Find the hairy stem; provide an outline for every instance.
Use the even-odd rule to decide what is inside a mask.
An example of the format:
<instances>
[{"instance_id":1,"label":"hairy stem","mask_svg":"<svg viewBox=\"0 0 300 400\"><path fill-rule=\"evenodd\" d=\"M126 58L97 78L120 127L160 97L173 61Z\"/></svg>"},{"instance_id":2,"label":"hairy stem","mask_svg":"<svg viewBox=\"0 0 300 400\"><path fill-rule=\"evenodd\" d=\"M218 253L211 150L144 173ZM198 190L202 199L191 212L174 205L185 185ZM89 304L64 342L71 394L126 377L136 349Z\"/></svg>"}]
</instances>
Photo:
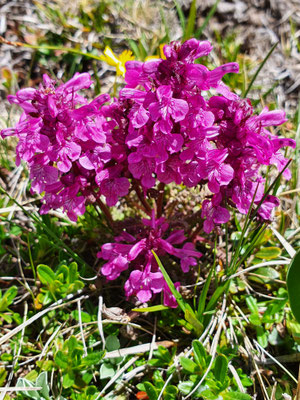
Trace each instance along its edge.
<instances>
[{"instance_id":1,"label":"hairy stem","mask_svg":"<svg viewBox=\"0 0 300 400\"><path fill-rule=\"evenodd\" d=\"M144 208L146 213L149 215L151 215L151 211L152 211L151 207L145 198L145 197L141 191L141 190L137 182L135 182L134 187L134 188L136 192L137 196L141 202Z\"/></svg>"},{"instance_id":2,"label":"hairy stem","mask_svg":"<svg viewBox=\"0 0 300 400\"><path fill-rule=\"evenodd\" d=\"M156 202L157 210L157 218L160 218L162 214L163 210L164 191L165 187L165 183L160 182L158 186L158 193L159 191L158 197Z\"/></svg>"},{"instance_id":3,"label":"hairy stem","mask_svg":"<svg viewBox=\"0 0 300 400\"><path fill-rule=\"evenodd\" d=\"M102 202L103 201L99 198L97 198L96 202L105 216L108 223L108 224L113 231L114 229L114 222L111 215L110 211L106 204Z\"/></svg>"}]
</instances>

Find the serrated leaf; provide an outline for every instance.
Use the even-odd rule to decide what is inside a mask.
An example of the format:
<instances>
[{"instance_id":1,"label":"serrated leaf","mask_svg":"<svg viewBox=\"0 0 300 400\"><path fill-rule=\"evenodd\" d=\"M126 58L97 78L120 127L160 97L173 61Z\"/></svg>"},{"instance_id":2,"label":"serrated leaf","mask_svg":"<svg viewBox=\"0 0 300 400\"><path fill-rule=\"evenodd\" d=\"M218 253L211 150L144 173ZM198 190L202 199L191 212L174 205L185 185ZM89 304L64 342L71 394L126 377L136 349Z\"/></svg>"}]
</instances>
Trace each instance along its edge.
<instances>
[{"instance_id":1,"label":"serrated leaf","mask_svg":"<svg viewBox=\"0 0 300 400\"><path fill-rule=\"evenodd\" d=\"M300 251L298 251L291 263L288 270L287 277L287 285L289 298L292 311L297 321L300 323L300 297L299 293L300 281Z\"/></svg>"},{"instance_id":2,"label":"serrated leaf","mask_svg":"<svg viewBox=\"0 0 300 400\"><path fill-rule=\"evenodd\" d=\"M280 256L281 254L281 249L277 247L263 247L254 255L258 258L267 260L271 260L276 258Z\"/></svg>"}]
</instances>

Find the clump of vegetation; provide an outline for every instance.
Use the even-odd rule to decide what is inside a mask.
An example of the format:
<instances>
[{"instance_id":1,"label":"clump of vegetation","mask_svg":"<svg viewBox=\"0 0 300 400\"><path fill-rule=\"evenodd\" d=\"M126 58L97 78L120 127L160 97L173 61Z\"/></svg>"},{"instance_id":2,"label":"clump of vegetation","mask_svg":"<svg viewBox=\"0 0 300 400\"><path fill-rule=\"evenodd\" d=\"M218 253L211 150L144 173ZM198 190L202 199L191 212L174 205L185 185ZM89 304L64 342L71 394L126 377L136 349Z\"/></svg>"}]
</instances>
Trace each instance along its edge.
<instances>
[{"instance_id":1,"label":"clump of vegetation","mask_svg":"<svg viewBox=\"0 0 300 400\"><path fill-rule=\"evenodd\" d=\"M294 225L300 211L296 208L291 221L284 198L292 204L297 195L298 172L292 159L297 156L297 129L300 111L293 120L271 102L268 107L247 98L258 74L276 46L272 48L248 84L246 74L238 75L238 46L233 35L226 39L220 52L224 64L216 67L210 57L212 43L190 37L201 35L217 7L217 1L201 28L195 29L196 4L193 0L187 17L175 1L175 6L183 33L183 40L161 45L166 36L157 40L155 50L147 54L150 45L144 36L139 42L128 41L133 51L114 52L107 45L102 56L75 50L80 56L101 60L117 71L109 94L99 94L101 83L94 68L93 73L79 71L69 80L59 85L45 73L39 87L23 88L8 96L9 102L23 108L23 114L15 126L2 129L3 144L12 155L13 135L19 139L16 149L16 184L23 177L22 193L28 193L29 202L3 188L1 242L0 253L7 266L1 272L0 311L2 359L0 382L6 389L5 399L132 399L169 400L194 398L211 399L291 398L296 392L299 331L298 266L299 229ZM95 13L80 11L79 22L85 25L92 18L97 33L104 29L109 3ZM3 164L9 176L12 159L6 157ZM64 32L75 28L63 21ZM63 14L55 13L55 19L63 20ZM160 17L165 21L163 8Z\"/></svg>"}]
</instances>

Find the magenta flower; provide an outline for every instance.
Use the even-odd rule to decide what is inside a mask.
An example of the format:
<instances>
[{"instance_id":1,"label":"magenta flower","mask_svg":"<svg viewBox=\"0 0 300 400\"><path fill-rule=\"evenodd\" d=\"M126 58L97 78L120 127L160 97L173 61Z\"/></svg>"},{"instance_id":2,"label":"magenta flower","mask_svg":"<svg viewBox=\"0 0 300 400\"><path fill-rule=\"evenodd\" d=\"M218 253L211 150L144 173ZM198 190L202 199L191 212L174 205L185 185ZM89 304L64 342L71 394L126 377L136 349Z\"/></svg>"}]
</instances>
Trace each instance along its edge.
<instances>
[{"instance_id":1,"label":"magenta flower","mask_svg":"<svg viewBox=\"0 0 300 400\"><path fill-rule=\"evenodd\" d=\"M158 121L156 124L158 130L160 130L167 135L171 131L173 124L171 120L171 116L176 123L183 120L188 111L188 105L186 101L181 99L173 98L172 93L171 87L162 85L157 89L156 93L157 97L157 101L150 104L149 109L150 114L153 121Z\"/></svg>"},{"instance_id":2,"label":"magenta flower","mask_svg":"<svg viewBox=\"0 0 300 400\"><path fill-rule=\"evenodd\" d=\"M211 201L205 199L202 204L202 210L201 217L206 218L204 222L204 227L203 225L204 232L209 233L213 230L216 224L222 224L228 222L230 218L230 214L228 210L220 205L222 201L222 197L220 193L214 195Z\"/></svg>"},{"instance_id":3,"label":"magenta flower","mask_svg":"<svg viewBox=\"0 0 300 400\"><path fill-rule=\"evenodd\" d=\"M152 267L149 265L145 267L144 271L136 270L132 271L129 277L124 286L127 298L134 295L138 298L138 300L144 303L150 300L154 294L161 292L164 288L164 280L163 276L161 272L156 272L152 273L150 269Z\"/></svg>"},{"instance_id":4,"label":"magenta flower","mask_svg":"<svg viewBox=\"0 0 300 400\"><path fill-rule=\"evenodd\" d=\"M226 86L221 80L226 73L237 73L239 68L236 63L228 63L211 70L194 60L209 54L213 48L209 42L190 39L183 43L173 42L164 46L165 59L142 62L132 61L126 62L125 87L120 92L119 97L111 100L109 94L102 94L89 102L79 91L90 87L92 81L89 73L77 74L68 82L58 85L47 75L43 75L43 82L38 89L30 88L19 90L15 96L8 96L9 101L19 105L24 111L16 127L2 130L2 137L15 135L18 139L16 164L23 160L29 164L33 192L45 193L41 210L44 214L51 209L62 208L74 220L85 211L86 204L95 201L99 195L105 196L108 207L116 205L119 199L129 193L132 181L141 188L145 195L160 182L167 184L183 184L189 187L207 187L213 194L212 199L204 198L202 210L205 231L210 232L214 226L229 221L230 215L225 204L235 207L242 213L247 213L256 189L255 204L263 197L263 181L260 175L260 166L274 165L282 172L288 161L280 151L286 146L295 147L295 140L276 137L267 130L267 126L278 126L286 121L284 111L263 109L259 115L254 115L251 103L248 99L241 99ZM155 245L159 251L175 256L176 249L167 240L161 237L156 239ZM277 201L271 197L264 204L259 216L268 220ZM185 271L196 262L177 252ZM291 171L286 169L283 175L289 180ZM220 95L210 96L211 88Z\"/></svg>"},{"instance_id":5,"label":"magenta flower","mask_svg":"<svg viewBox=\"0 0 300 400\"><path fill-rule=\"evenodd\" d=\"M150 300L154 294L158 293L164 290L165 286L165 281L153 255L152 250L161 257L168 254L180 260L183 272L188 272L190 266L197 266L197 260L202 254L194 249L194 245L188 242L184 244L182 249L173 246L187 241L182 230L174 230L168 237L166 234L169 229L169 224L162 218L156 220L153 213L151 220L143 220L144 227L141 227L139 233L136 238L126 232L115 238L119 243L112 243L104 244L98 254L98 257L109 261L101 267L101 272L107 279L111 280L115 279L125 270L129 268L133 270L124 286L127 298L134 295L141 301L145 302ZM171 295L165 295L165 304L175 305ZM129 241L131 244L120 244L121 241Z\"/></svg>"}]
</instances>

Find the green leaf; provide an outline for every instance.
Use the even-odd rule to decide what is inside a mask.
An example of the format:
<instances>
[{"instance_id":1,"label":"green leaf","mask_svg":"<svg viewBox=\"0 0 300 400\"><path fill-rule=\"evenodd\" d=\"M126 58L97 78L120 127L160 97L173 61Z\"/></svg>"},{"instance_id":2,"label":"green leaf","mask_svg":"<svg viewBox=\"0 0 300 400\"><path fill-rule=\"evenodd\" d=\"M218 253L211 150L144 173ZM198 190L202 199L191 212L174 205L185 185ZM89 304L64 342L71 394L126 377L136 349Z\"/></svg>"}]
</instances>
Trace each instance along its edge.
<instances>
[{"instance_id":1,"label":"green leaf","mask_svg":"<svg viewBox=\"0 0 300 400\"><path fill-rule=\"evenodd\" d=\"M178 384L178 388L180 392L181 392L185 395L189 394L192 389L194 385L195 384L191 381L187 381L185 382L181 382Z\"/></svg>"},{"instance_id":2,"label":"green leaf","mask_svg":"<svg viewBox=\"0 0 300 400\"><path fill-rule=\"evenodd\" d=\"M105 362L101 365L100 370L100 379L105 379L113 377L116 373L116 367L111 364L107 362Z\"/></svg>"},{"instance_id":3,"label":"green leaf","mask_svg":"<svg viewBox=\"0 0 300 400\"><path fill-rule=\"evenodd\" d=\"M209 287L210 285L211 280L213 271L214 270L214 266L212 266L203 288L201 292L200 298L199 298L197 314L201 322L203 322L203 313L205 309L205 304Z\"/></svg>"},{"instance_id":4,"label":"green leaf","mask_svg":"<svg viewBox=\"0 0 300 400\"><path fill-rule=\"evenodd\" d=\"M200 322L195 314L188 309L186 309L185 314L185 318L193 327L194 328L197 335L198 336L200 336L203 331L203 326L201 322Z\"/></svg>"},{"instance_id":5,"label":"green leaf","mask_svg":"<svg viewBox=\"0 0 300 400\"><path fill-rule=\"evenodd\" d=\"M5 311L8 307L8 303L6 298L2 298L0 301L0 312L1 312ZM8 322L7 320L6 322Z\"/></svg>"},{"instance_id":6,"label":"green leaf","mask_svg":"<svg viewBox=\"0 0 300 400\"><path fill-rule=\"evenodd\" d=\"M56 354L54 360L58 367L64 370L65 370L69 367L69 363L68 356L66 354L59 350Z\"/></svg>"},{"instance_id":7,"label":"green leaf","mask_svg":"<svg viewBox=\"0 0 300 400\"><path fill-rule=\"evenodd\" d=\"M171 292L182 310L184 313L187 307L187 303L186 303L181 295L176 289L172 281L167 272L162 264L160 260L154 251L152 249L152 252L161 271L165 280L167 283L169 287Z\"/></svg>"},{"instance_id":8,"label":"green leaf","mask_svg":"<svg viewBox=\"0 0 300 400\"><path fill-rule=\"evenodd\" d=\"M56 276L52 269L48 266L43 264L39 264L37 268L37 272L39 279L40 280L42 284L49 286L56 278Z\"/></svg>"},{"instance_id":9,"label":"green leaf","mask_svg":"<svg viewBox=\"0 0 300 400\"><path fill-rule=\"evenodd\" d=\"M3 386L4 383L8 372L6 371L4 367L0 367L0 387L4 387Z\"/></svg>"},{"instance_id":10,"label":"green leaf","mask_svg":"<svg viewBox=\"0 0 300 400\"><path fill-rule=\"evenodd\" d=\"M187 371L193 374L194 373L199 371L199 366L190 359L185 357L180 357L180 362L183 368Z\"/></svg>"},{"instance_id":11,"label":"green leaf","mask_svg":"<svg viewBox=\"0 0 300 400\"><path fill-rule=\"evenodd\" d=\"M64 388L68 388L74 385L75 381L75 377L73 372L69 371L63 375L63 379L62 383Z\"/></svg>"},{"instance_id":12,"label":"green leaf","mask_svg":"<svg viewBox=\"0 0 300 400\"><path fill-rule=\"evenodd\" d=\"M68 276L68 283L70 284L75 282L78 277L77 267L77 263L73 262L69 265Z\"/></svg>"},{"instance_id":13,"label":"green leaf","mask_svg":"<svg viewBox=\"0 0 300 400\"><path fill-rule=\"evenodd\" d=\"M230 282L231 281L227 280L219 286L218 287L214 292L205 309L205 313L212 310L214 308L220 297L229 287L230 286Z\"/></svg>"},{"instance_id":14,"label":"green leaf","mask_svg":"<svg viewBox=\"0 0 300 400\"><path fill-rule=\"evenodd\" d=\"M32 220L36 222L42 229L45 234L47 234L47 238L50 243L55 247L61 250L65 251L72 257L85 267L90 268L88 264L69 247L65 244L55 232L44 223L42 218L37 214L27 210L15 199L4 189L0 185L0 191L4 194L14 203L19 206L22 211ZM39 46L24 45L24 47L36 48L38 49L41 47ZM73 49L69 49L71 51L78 52L77 50ZM88 52L83 55L89 56ZM68 47L64 50L68 51ZM94 58L101 59L95 56ZM51 47L56 47L55 45Z\"/></svg>"},{"instance_id":15,"label":"green leaf","mask_svg":"<svg viewBox=\"0 0 300 400\"><path fill-rule=\"evenodd\" d=\"M267 260L271 260L276 258L280 256L281 254L281 249L277 247L263 247L254 255L258 258Z\"/></svg>"},{"instance_id":16,"label":"green leaf","mask_svg":"<svg viewBox=\"0 0 300 400\"><path fill-rule=\"evenodd\" d=\"M39 392L45 399L49 399L49 387L47 377L47 372L42 372L37 378L35 382L35 386L38 387L42 387L42 388Z\"/></svg>"},{"instance_id":17,"label":"green leaf","mask_svg":"<svg viewBox=\"0 0 300 400\"><path fill-rule=\"evenodd\" d=\"M218 4L220 0L216 0L216 1L212 7L209 11L202 25L196 32L194 36L195 38L199 38L202 34L203 30L205 29L209 22L212 17L216 11Z\"/></svg>"},{"instance_id":18,"label":"green leaf","mask_svg":"<svg viewBox=\"0 0 300 400\"><path fill-rule=\"evenodd\" d=\"M244 393L238 392L229 392L222 394L224 400L251 400L252 397L249 395Z\"/></svg>"},{"instance_id":19,"label":"green leaf","mask_svg":"<svg viewBox=\"0 0 300 400\"><path fill-rule=\"evenodd\" d=\"M150 400L157 400L158 396L158 394L154 386L149 382L144 382L144 384L145 390Z\"/></svg>"},{"instance_id":20,"label":"green leaf","mask_svg":"<svg viewBox=\"0 0 300 400\"><path fill-rule=\"evenodd\" d=\"M197 364L203 368L207 367L206 366L206 352L204 347L202 343L198 340L194 340L192 343L194 355L194 358Z\"/></svg>"},{"instance_id":21,"label":"green leaf","mask_svg":"<svg viewBox=\"0 0 300 400\"><path fill-rule=\"evenodd\" d=\"M162 305L155 305L157 306L153 306L144 308L135 308L131 310L131 311L143 313L146 312L154 312L161 311L169 309L169 307Z\"/></svg>"},{"instance_id":22,"label":"green leaf","mask_svg":"<svg viewBox=\"0 0 300 400\"><path fill-rule=\"evenodd\" d=\"M192 36L193 36L196 18L197 10L196 0L192 0L190 7L190 9L187 23L186 28L184 34L183 41L187 40L188 39Z\"/></svg>"},{"instance_id":23,"label":"green leaf","mask_svg":"<svg viewBox=\"0 0 300 400\"><path fill-rule=\"evenodd\" d=\"M77 340L75 336L70 336L70 337L64 344L64 349L68 349L69 354L71 354L75 349L80 348L81 348L81 345Z\"/></svg>"},{"instance_id":24,"label":"green leaf","mask_svg":"<svg viewBox=\"0 0 300 400\"><path fill-rule=\"evenodd\" d=\"M261 318L259 314L258 313L254 313L249 316L249 320L252 324L256 326L260 326L261 324Z\"/></svg>"},{"instance_id":25,"label":"green leaf","mask_svg":"<svg viewBox=\"0 0 300 400\"><path fill-rule=\"evenodd\" d=\"M107 350L107 351L111 351L118 350L120 347L120 343L118 337L114 335L110 335L106 338L106 342L105 346Z\"/></svg>"},{"instance_id":26,"label":"green leaf","mask_svg":"<svg viewBox=\"0 0 300 400\"><path fill-rule=\"evenodd\" d=\"M259 67L253 77L250 83L247 88L243 94L244 99L245 98L250 90L258 75L268 59L271 55L279 43L280 42L276 42L272 47L264 59L261 63Z\"/></svg>"},{"instance_id":27,"label":"green leaf","mask_svg":"<svg viewBox=\"0 0 300 400\"><path fill-rule=\"evenodd\" d=\"M185 30L185 25L186 25L185 21L185 17L181 7L177 1L178 0L173 0L173 1L175 5L180 22L182 30L183 33Z\"/></svg>"},{"instance_id":28,"label":"green leaf","mask_svg":"<svg viewBox=\"0 0 300 400\"><path fill-rule=\"evenodd\" d=\"M247 296L249 297L246 297L246 302L250 311L254 314L258 314L259 312L257 304L257 300L251 296Z\"/></svg>"},{"instance_id":29,"label":"green leaf","mask_svg":"<svg viewBox=\"0 0 300 400\"><path fill-rule=\"evenodd\" d=\"M92 373L88 371L86 373L85 371L81 377L82 381L87 385L90 383L93 378L93 373Z\"/></svg>"},{"instance_id":30,"label":"green leaf","mask_svg":"<svg viewBox=\"0 0 300 400\"><path fill-rule=\"evenodd\" d=\"M162 273L165 280L168 285L171 292L175 298L179 306L185 314L185 317L187 321L191 323L197 334L198 336L199 334L199 337L203 330L203 326L199 320L197 318L193 310L189 304L185 301L181 295L176 289L172 281L160 260L154 251L152 249L152 252Z\"/></svg>"},{"instance_id":31,"label":"green leaf","mask_svg":"<svg viewBox=\"0 0 300 400\"><path fill-rule=\"evenodd\" d=\"M8 305L12 304L12 303L18 292L18 288L15 286L11 286L5 293L3 296L2 300L5 299L6 299Z\"/></svg>"},{"instance_id":32,"label":"green leaf","mask_svg":"<svg viewBox=\"0 0 300 400\"><path fill-rule=\"evenodd\" d=\"M228 366L228 361L226 357L222 354L221 354L216 357L214 369L214 374L217 380L223 384L227 376Z\"/></svg>"},{"instance_id":33,"label":"green leaf","mask_svg":"<svg viewBox=\"0 0 300 400\"><path fill-rule=\"evenodd\" d=\"M39 392L34 390L26 391L26 389L20 392L26 399L28 398L38 400L42 399L41 398ZM16 387L28 388L29 387L34 387L35 385L34 383L24 378L19 378L17 382Z\"/></svg>"},{"instance_id":34,"label":"green leaf","mask_svg":"<svg viewBox=\"0 0 300 400\"><path fill-rule=\"evenodd\" d=\"M82 365L91 366L95 366L100 362L103 357L105 353L105 351L98 351L100 352L96 352L88 354L87 356L82 359Z\"/></svg>"},{"instance_id":35,"label":"green leaf","mask_svg":"<svg viewBox=\"0 0 300 400\"><path fill-rule=\"evenodd\" d=\"M300 323L300 294L299 290L300 284L300 251L298 251L291 263L288 270L287 277L287 286L291 309L297 321Z\"/></svg>"},{"instance_id":36,"label":"green leaf","mask_svg":"<svg viewBox=\"0 0 300 400\"><path fill-rule=\"evenodd\" d=\"M201 398L203 398L205 400L218 400L219 396L214 393L209 389L204 389L201 393Z\"/></svg>"},{"instance_id":37,"label":"green leaf","mask_svg":"<svg viewBox=\"0 0 300 400\"><path fill-rule=\"evenodd\" d=\"M142 58L140 52L140 51L135 41L131 39L128 40L128 41L131 48L134 54L137 59L141 59Z\"/></svg>"},{"instance_id":38,"label":"green leaf","mask_svg":"<svg viewBox=\"0 0 300 400\"><path fill-rule=\"evenodd\" d=\"M260 275L263 277L255 276L249 276L249 279L261 283L267 283L275 279L277 279L279 278L279 274L274 268L270 267L267 266L267 267L258 268L254 273L258 275Z\"/></svg>"},{"instance_id":39,"label":"green leaf","mask_svg":"<svg viewBox=\"0 0 300 400\"><path fill-rule=\"evenodd\" d=\"M172 395L176 395L178 392L178 388L176 386L172 385L168 385L165 390L166 393Z\"/></svg>"}]
</instances>

